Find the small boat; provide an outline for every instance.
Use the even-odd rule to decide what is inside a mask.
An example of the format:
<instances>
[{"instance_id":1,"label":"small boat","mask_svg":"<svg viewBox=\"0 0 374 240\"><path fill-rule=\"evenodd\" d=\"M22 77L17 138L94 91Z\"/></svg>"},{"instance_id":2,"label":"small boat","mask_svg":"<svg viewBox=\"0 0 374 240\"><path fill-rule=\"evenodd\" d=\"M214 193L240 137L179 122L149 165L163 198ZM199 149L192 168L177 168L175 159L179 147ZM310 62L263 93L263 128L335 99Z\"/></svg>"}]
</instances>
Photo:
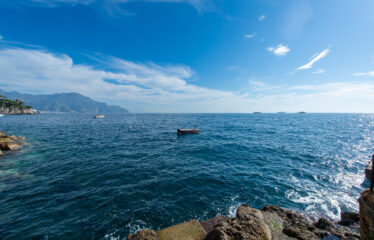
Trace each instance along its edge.
<instances>
[{"instance_id":1,"label":"small boat","mask_svg":"<svg viewBox=\"0 0 374 240\"><path fill-rule=\"evenodd\" d=\"M199 129L177 129L177 131L178 135L189 134L197 134L199 133Z\"/></svg>"},{"instance_id":2,"label":"small boat","mask_svg":"<svg viewBox=\"0 0 374 240\"><path fill-rule=\"evenodd\" d=\"M101 118L105 118L105 115L97 115L93 117L96 119Z\"/></svg>"}]
</instances>

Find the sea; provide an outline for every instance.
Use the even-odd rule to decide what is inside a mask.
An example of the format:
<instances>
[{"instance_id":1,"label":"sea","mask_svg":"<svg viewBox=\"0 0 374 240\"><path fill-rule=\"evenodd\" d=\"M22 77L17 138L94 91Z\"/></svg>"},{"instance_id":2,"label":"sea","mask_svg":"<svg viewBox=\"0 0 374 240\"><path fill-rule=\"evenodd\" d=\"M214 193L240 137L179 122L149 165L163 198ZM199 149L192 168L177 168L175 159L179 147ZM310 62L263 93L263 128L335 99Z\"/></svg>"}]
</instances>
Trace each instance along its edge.
<instances>
[{"instance_id":1,"label":"sea","mask_svg":"<svg viewBox=\"0 0 374 240\"><path fill-rule=\"evenodd\" d=\"M26 137L26 144L22 150L6 154L0 158L0 239L126 239L128 234L145 228L160 229L192 219L205 220L218 215L235 216L235 211L240 204L246 203L252 207L260 209L266 205L277 205L299 211L312 220L325 217L335 221L340 219L340 214L345 211L358 211L358 198L361 191L369 186L369 181L364 179L364 169L374 151L374 114L295 114L279 113L270 114L109 114L103 119L94 119L92 114L48 114L9 116L0 117L0 130L8 133ZM199 134L177 136L177 128L200 128Z\"/></svg>"}]
</instances>

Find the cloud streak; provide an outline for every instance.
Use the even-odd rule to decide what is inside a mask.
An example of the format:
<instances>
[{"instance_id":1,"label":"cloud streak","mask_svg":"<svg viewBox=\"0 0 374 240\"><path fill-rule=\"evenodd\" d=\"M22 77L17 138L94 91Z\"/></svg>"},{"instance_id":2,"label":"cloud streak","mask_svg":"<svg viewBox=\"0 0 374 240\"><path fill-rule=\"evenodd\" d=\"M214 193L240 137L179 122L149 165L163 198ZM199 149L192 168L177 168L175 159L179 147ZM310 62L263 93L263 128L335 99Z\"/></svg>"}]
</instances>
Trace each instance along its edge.
<instances>
[{"instance_id":1,"label":"cloud streak","mask_svg":"<svg viewBox=\"0 0 374 240\"><path fill-rule=\"evenodd\" d=\"M304 70L312 68L314 63L315 63L325 57L330 51L330 47L327 48L317 55L309 62L308 63L297 68L295 69L298 70Z\"/></svg>"},{"instance_id":2,"label":"cloud streak","mask_svg":"<svg viewBox=\"0 0 374 240\"><path fill-rule=\"evenodd\" d=\"M255 38L256 33L251 33L253 34L246 34L245 33L244 38L249 39L253 38L254 36Z\"/></svg>"},{"instance_id":3,"label":"cloud streak","mask_svg":"<svg viewBox=\"0 0 374 240\"><path fill-rule=\"evenodd\" d=\"M46 7L57 7L63 5L69 5L73 6L78 5L88 5L101 2L105 3L106 8L114 8L122 12L124 12L118 9L120 4L125 4L131 2L142 2L165 3L186 3L194 7L198 12L209 11L214 10L214 5L211 0L101 0L103 1L95 0L26 0L22 3L29 5L41 6Z\"/></svg>"},{"instance_id":4,"label":"cloud streak","mask_svg":"<svg viewBox=\"0 0 374 240\"><path fill-rule=\"evenodd\" d=\"M370 77L374 77L374 71L370 71L368 72L358 73L354 73L354 76L359 76Z\"/></svg>"}]
</instances>

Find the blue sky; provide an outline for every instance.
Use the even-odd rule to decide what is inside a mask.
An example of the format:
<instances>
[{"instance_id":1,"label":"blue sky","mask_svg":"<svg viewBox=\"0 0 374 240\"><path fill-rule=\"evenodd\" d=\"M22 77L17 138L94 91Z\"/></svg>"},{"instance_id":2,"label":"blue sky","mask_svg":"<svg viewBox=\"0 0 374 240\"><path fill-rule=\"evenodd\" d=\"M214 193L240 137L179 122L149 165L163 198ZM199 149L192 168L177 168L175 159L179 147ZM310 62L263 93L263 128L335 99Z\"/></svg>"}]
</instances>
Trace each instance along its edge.
<instances>
[{"instance_id":1,"label":"blue sky","mask_svg":"<svg viewBox=\"0 0 374 240\"><path fill-rule=\"evenodd\" d=\"M100 101L123 106L134 112L273 112L282 111L295 112L299 111L318 112L374 112L374 1L322 0L257 0L56 0L1 0L0 5L0 89L32 93L78 92Z\"/></svg>"}]
</instances>

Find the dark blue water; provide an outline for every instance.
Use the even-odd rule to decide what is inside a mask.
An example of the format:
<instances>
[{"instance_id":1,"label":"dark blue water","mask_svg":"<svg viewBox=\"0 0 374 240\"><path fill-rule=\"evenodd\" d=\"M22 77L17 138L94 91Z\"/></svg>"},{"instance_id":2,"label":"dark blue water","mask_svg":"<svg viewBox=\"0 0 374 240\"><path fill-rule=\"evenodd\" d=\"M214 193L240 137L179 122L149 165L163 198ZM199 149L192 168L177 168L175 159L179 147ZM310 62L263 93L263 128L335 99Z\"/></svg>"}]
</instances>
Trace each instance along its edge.
<instances>
[{"instance_id":1,"label":"dark blue water","mask_svg":"<svg viewBox=\"0 0 374 240\"><path fill-rule=\"evenodd\" d=\"M33 116L6 116L0 119L0 130L27 137L27 146L19 152L0 157L0 239L125 239L128 233L143 228L158 229L194 218L205 219L221 214L232 215L241 202L260 209L266 204L274 204L299 210L312 218L324 216L337 220L343 210L357 211L357 198L361 190L368 186L368 182L364 181L364 168L373 152L374 115L349 114L148 114L109 115L104 119L93 120L91 115L75 114L42 114ZM197 135L176 136L176 128L198 127L202 131Z\"/></svg>"}]
</instances>

